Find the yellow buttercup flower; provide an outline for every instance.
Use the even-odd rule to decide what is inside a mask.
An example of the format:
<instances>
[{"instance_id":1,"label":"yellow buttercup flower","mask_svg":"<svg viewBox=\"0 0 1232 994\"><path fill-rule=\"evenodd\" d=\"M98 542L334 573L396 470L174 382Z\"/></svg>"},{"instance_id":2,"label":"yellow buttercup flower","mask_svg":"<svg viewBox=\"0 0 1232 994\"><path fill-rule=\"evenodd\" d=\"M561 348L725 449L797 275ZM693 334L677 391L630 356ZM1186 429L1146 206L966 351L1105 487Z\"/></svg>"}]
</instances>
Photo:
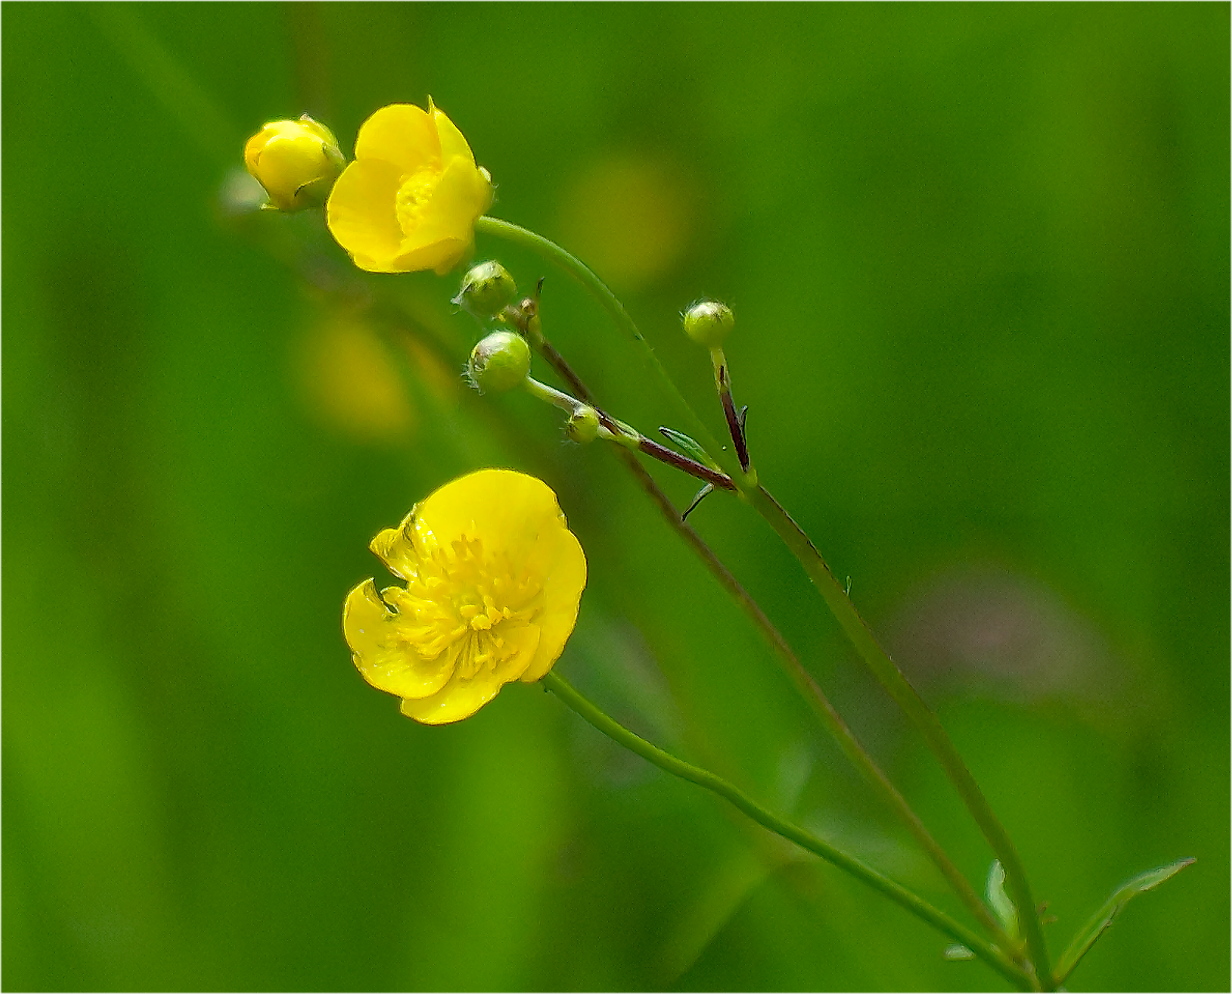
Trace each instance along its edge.
<instances>
[{"instance_id":1,"label":"yellow buttercup flower","mask_svg":"<svg viewBox=\"0 0 1232 994\"><path fill-rule=\"evenodd\" d=\"M493 191L489 172L476 165L468 142L447 116L430 102L428 112L409 104L394 104L378 110L360 127L353 161L335 183L327 207L327 222L332 234L360 269L376 272L408 272L432 269L441 275L459 263L472 247L475 221L491 206Z\"/></svg>"},{"instance_id":2,"label":"yellow buttercup flower","mask_svg":"<svg viewBox=\"0 0 1232 994\"><path fill-rule=\"evenodd\" d=\"M249 139L245 147L245 164L250 174L260 182L267 192L271 204L279 210L290 212L322 204L346 162L331 131L305 114L298 120L285 120L267 123L260 132Z\"/></svg>"},{"instance_id":3,"label":"yellow buttercup flower","mask_svg":"<svg viewBox=\"0 0 1232 994\"><path fill-rule=\"evenodd\" d=\"M552 489L538 479L518 472L492 469L475 472L443 486L414 507L398 528L380 531L369 547L405 585L378 590L372 578L351 590L342 615L344 633L358 671L372 687L402 697L402 713L426 724L444 724L470 716L512 681L537 682L553 667L574 627L586 576L586 560L578 541L568 529Z\"/></svg>"}]
</instances>

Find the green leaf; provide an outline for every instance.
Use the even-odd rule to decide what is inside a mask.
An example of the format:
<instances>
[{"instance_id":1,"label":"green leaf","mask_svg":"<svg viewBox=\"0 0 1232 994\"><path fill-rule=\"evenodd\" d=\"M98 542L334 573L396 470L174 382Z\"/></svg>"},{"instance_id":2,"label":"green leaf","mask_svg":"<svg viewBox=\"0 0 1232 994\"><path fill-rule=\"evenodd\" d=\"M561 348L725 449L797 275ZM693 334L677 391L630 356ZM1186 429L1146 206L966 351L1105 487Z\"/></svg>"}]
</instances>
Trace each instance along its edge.
<instances>
[{"instance_id":1,"label":"green leaf","mask_svg":"<svg viewBox=\"0 0 1232 994\"><path fill-rule=\"evenodd\" d=\"M1138 894L1153 889L1196 860L1187 858L1155 869L1147 871L1131 879L1118 888L1106 903L1077 935L1058 963L1056 971L1056 984L1061 985L1098 938L1109 928L1115 918L1129 901Z\"/></svg>"},{"instance_id":2,"label":"green leaf","mask_svg":"<svg viewBox=\"0 0 1232 994\"><path fill-rule=\"evenodd\" d=\"M993 860L986 885L986 900L1011 940L1017 940L1020 934L1017 908L1005 890L1005 872L999 860Z\"/></svg>"},{"instance_id":3,"label":"green leaf","mask_svg":"<svg viewBox=\"0 0 1232 994\"><path fill-rule=\"evenodd\" d=\"M699 463L717 471L719 467L703 448L692 438L686 434L666 427L659 427L660 433L687 455Z\"/></svg>"}]
</instances>

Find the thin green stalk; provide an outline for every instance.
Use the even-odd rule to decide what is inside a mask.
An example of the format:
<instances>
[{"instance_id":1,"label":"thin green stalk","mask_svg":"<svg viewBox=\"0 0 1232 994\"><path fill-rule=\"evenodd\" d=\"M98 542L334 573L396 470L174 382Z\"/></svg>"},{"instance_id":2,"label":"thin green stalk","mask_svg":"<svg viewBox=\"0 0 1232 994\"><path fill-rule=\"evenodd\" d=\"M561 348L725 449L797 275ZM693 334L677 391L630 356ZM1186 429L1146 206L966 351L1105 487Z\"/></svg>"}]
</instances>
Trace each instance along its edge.
<instances>
[{"instance_id":1,"label":"thin green stalk","mask_svg":"<svg viewBox=\"0 0 1232 994\"><path fill-rule=\"evenodd\" d=\"M586 698L555 672L549 672L542 680L543 684L568 706L596 729L671 775L700 786L723 798L763 827L840 868L886 896L951 939L967 947L1020 990L1031 990L1030 978L1010 961L1004 953L906 888L855 858L762 807L733 785L716 774L685 762L663 751L618 723Z\"/></svg>"},{"instance_id":2,"label":"thin green stalk","mask_svg":"<svg viewBox=\"0 0 1232 994\"><path fill-rule=\"evenodd\" d=\"M880 794L914 837L962 902L989 933L1008 948L1010 944L1003 928L908 803L857 738L767 615L693 528L689 526L647 471L626 448L617 448L618 454L642 487L655 503L669 525L693 550L773 648L785 672L851 763ZM594 394L539 330L535 347L587 404L596 405ZM532 392L542 387L545 399L568 410L568 395L534 382Z\"/></svg>"},{"instance_id":3,"label":"thin green stalk","mask_svg":"<svg viewBox=\"0 0 1232 994\"><path fill-rule=\"evenodd\" d=\"M861 658L923 736L1003 866L1009 891L1018 909L1032 963L1043 989L1053 990L1048 955L1036 907L1019 854L933 710L929 708L879 643L807 535L763 486L745 491L750 504L772 527L804 567Z\"/></svg>"},{"instance_id":4,"label":"thin green stalk","mask_svg":"<svg viewBox=\"0 0 1232 994\"><path fill-rule=\"evenodd\" d=\"M731 466L723 466L741 496L750 501L776 531L801 562L866 664L921 732L1004 867L1012 897L1020 907L1028 948L1041 984L1051 987L1048 956L1035 906L1020 857L940 723L878 644L806 535L764 489ZM562 247L529 230L500 219L484 216L477 221L476 229L508 239L540 253L575 278L606 309L613 320L643 348L650 366L704 445L716 459L727 460L727 451L720 447L679 392L619 300L588 267Z\"/></svg>"},{"instance_id":5,"label":"thin green stalk","mask_svg":"<svg viewBox=\"0 0 1232 994\"><path fill-rule=\"evenodd\" d=\"M579 406L579 402L567 394L528 376L523 383L525 389L537 398L558 408L571 416Z\"/></svg>"},{"instance_id":6,"label":"thin green stalk","mask_svg":"<svg viewBox=\"0 0 1232 994\"><path fill-rule=\"evenodd\" d=\"M561 246L530 230L504 220L484 215L476 221L476 231L497 236L535 251L561 269L580 284L607 312L617 326L631 337L640 348L648 366L687 424L689 431L713 457L721 462L727 455L685 399L620 301L592 270ZM732 469L724 467L730 476Z\"/></svg>"}]
</instances>

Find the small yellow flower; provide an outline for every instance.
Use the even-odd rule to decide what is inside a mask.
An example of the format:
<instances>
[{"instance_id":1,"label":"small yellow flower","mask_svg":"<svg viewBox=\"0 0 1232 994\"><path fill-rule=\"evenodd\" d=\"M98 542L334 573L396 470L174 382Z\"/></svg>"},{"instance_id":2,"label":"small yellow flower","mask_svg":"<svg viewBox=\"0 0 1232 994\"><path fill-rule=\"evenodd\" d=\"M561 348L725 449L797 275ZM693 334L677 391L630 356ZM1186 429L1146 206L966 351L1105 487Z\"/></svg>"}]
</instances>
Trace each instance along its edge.
<instances>
[{"instance_id":1,"label":"small yellow flower","mask_svg":"<svg viewBox=\"0 0 1232 994\"><path fill-rule=\"evenodd\" d=\"M375 272L408 272L432 269L441 275L459 263L471 249L475 220L490 207L493 193L490 174L476 165L469 144L447 116L429 101L429 111L407 104L394 104L378 110L361 126L356 143L356 157L335 184L327 206L327 222L332 234L360 269Z\"/></svg>"},{"instance_id":2,"label":"small yellow flower","mask_svg":"<svg viewBox=\"0 0 1232 994\"><path fill-rule=\"evenodd\" d=\"M586 561L579 543L567 527L552 490L538 479L510 470L481 470L447 484L415 506L397 529L385 529L369 546L405 584L378 591L372 578L357 586L347 597L343 617L344 633L359 672L372 687L402 697L402 713L426 724L444 724L470 716L512 681L537 682L553 667L574 627L586 576Z\"/></svg>"},{"instance_id":3,"label":"small yellow flower","mask_svg":"<svg viewBox=\"0 0 1232 994\"><path fill-rule=\"evenodd\" d=\"M331 131L304 114L299 120L283 120L269 123L245 144L245 162L249 173L260 182L265 189L272 205L280 210L290 212L321 205L346 162Z\"/></svg>"}]
</instances>

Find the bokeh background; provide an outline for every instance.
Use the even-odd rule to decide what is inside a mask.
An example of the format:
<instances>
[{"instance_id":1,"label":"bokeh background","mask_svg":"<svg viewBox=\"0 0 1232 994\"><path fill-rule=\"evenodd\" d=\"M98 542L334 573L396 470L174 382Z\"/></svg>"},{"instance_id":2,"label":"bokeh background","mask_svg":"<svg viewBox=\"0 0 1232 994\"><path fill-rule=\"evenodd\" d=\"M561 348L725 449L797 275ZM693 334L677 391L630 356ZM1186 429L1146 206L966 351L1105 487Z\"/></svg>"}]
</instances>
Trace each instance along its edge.
<instances>
[{"instance_id":1,"label":"bokeh background","mask_svg":"<svg viewBox=\"0 0 1232 994\"><path fill-rule=\"evenodd\" d=\"M982 964L942 961L943 939L861 886L743 822L720 802L622 753L538 688L515 686L470 721L420 728L356 676L339 630L345 591L380 568L365 544L443 481L495 464L538 474L555 488L590 561L591 581L560 671L640 732L713 769L954 910L936 877L813 725L767 649L607 452L564 443L556 414L524 396L480 398L457 375L478 327L449 305L457 277L359 275L312 217L254 213L238 166L243 140L267 120L309 112L335 129L348 153L360 122L384 103L437 99L499 183L495 213L566 243L610 281L695 406L720 430L706 359L678 333L678 312L702 293L730 301L739 319L728 353L762 478L810 531L858 605L940 713L1018 844L1050 913L1054 952L1126 876L1189 855L1197 864L1130 907L1073 976L1070 989L1228 990L1229 980L1228 5L523 5L5 4L3 11L3 984L7 989L380 990L415 989L987 989L1001 984ZM973 880L991 859L934 764L866 677L794 562L747 508L715 496L692 519L770 613ZM543 275L545 329L615 413L649 431L673 417L633 349L569 281L534 257L482 239L528 289ZM655 466L663 486L683 505L695 488Z\"/></svg>"}]
</instances>

